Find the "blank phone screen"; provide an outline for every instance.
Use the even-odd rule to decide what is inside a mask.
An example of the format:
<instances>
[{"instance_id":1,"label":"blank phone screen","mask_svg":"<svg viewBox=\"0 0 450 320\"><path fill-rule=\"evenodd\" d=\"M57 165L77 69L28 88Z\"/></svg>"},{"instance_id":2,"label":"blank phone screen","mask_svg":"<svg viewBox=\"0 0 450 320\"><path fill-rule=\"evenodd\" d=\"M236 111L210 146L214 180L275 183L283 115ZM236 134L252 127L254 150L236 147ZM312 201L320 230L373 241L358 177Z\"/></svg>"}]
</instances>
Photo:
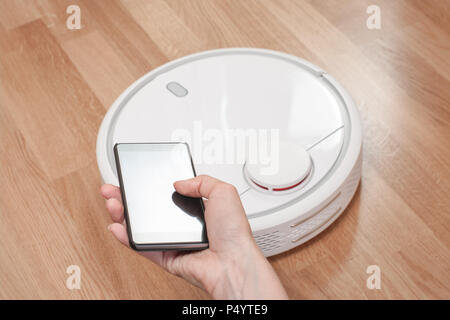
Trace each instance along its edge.
<instances>
[{"instance_id":1,"label":"blank phone screen","mask_svg":"<svg viewBox=\"0 0 450 320\"><path fill-rule=\"evenodd\" d=\"M191 243L197 243L206 242L206 233L201 199L182 196L175 191L173 183L178 180L188 179L195 176L190 153L187 145L183 143L154 144L136 143L116 144L116 159L119 163L122 186L125 198L132 239L137 244Z\"/></svg>"}]
</instances>

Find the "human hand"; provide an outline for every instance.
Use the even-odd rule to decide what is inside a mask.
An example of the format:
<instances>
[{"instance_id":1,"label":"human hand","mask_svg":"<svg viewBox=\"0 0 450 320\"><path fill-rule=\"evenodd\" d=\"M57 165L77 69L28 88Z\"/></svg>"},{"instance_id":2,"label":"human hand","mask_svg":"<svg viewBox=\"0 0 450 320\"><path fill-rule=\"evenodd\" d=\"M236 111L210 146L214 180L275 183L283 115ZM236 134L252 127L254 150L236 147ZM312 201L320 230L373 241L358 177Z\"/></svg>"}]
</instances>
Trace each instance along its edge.
<instances>
[{"instance_id":1,"label":"human hand","mask_svg":"<svg viewBox=\"0 0 450 320\"><path fill-rule=\"evenodd\" d=\"M245 213L237 191L234 186L208 176L202 175L191 179L175 182L174 186L177 192L185 196L206 198L205 202L205 219L209 244L209 248L205 250L188 252L184 251L142 251L138 253L164 268L169 272L185 279L191 283L204 289L215 299L287 299L287 295L281 283L271 266L258 247L254 239ZM119 187L105 184L101 189L101 193L106 200L106 206L114 223L107 227L122 244L129 246L129 242L126 228L124 224L124 211Z\"/></svg>"}]
</instances>

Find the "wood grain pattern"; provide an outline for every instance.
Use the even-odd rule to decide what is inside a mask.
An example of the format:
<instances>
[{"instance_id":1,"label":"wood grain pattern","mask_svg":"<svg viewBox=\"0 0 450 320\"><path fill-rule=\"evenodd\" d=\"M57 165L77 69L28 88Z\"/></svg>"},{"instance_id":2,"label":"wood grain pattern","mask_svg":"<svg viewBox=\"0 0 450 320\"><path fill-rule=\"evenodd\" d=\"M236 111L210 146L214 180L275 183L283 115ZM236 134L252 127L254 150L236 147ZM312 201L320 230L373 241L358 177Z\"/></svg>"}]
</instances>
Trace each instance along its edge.
<instances>
[{"instance_id":1,"label":"wood grain pattern","mask_svg":"<svg viewBox=\"0 0 450 320\"><path fill-rule=\"evenodd\" d=\"M346 87L355 99L363 120L364 134L363 178L354 200L339 220L316 238L290 252L269 258L292 299L365 299L404 298L411 299L450 298L450 85L450 2L446 0L421 1L417 0L376 1L381 9L382 27L379 31L366 29L367 9L372 0L239 1L203 0L76 0L82 12L82 30L69 30L66 26L68 0L0 0L0 8L0 298L112 299L209 298L204 292L167 273L131 251L118 245L106 228L110 221L99 193L101 180L96 166L95 145L98 128L106 111L117 96L138 77L169 60L198 51L222 47L251 46L285 51L309 60L325 69ZM373 264L380 266L382 274L382 290L369 290L366 286L366 267ZM66 285L66 268L74 263L82 269L81 290L67 290Z\"/></svg>"}]
</instances>

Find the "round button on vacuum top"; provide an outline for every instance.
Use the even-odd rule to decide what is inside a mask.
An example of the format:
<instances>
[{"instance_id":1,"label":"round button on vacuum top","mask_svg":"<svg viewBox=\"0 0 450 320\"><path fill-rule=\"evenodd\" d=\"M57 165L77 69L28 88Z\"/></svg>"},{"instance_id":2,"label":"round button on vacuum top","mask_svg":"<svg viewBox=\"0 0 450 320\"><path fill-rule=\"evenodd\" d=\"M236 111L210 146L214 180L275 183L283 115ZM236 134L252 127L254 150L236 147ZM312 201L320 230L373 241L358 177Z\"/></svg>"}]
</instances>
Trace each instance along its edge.
<instances>
[{"instance_id":1,"label":"round button on vacuum top","mask_svg":"<svg viewBox=\"0 0 450 320\"><path fill-rule=\"evenodd\" d=\"M278 148L273 148L276 150L271 150L271 155L264 163L261 161L254 163L248 160L245 164L245 173L250 180L258 187L265 190L276 191L283 191L295 188L304 182L310 173L312 168L312 162L309 153L302 147L292 143L280 142Z\"/></svg>"}]
</instances>

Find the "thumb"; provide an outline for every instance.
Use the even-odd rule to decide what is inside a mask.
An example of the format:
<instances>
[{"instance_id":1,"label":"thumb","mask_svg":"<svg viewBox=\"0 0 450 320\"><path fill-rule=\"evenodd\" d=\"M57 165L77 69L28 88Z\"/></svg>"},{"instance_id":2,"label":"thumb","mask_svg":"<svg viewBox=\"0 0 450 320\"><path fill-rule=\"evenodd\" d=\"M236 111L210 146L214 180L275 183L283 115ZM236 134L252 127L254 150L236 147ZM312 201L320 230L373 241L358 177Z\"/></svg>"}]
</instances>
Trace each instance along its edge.
<instances>
[{"instance_id":1,"label":"thumb","mask_svg":"<svg viewBox=\"0 0 450 320\"><path fill-rule=\"evenodd\" d=\"M190 179L178 181L175 182L174 185L175 190L179 193L186 196L199 198L202 197L208 198L212 197L215 191L221 186L227 184L222 181L206 175L200 175Z\"/></svg>"}]
</instances>

